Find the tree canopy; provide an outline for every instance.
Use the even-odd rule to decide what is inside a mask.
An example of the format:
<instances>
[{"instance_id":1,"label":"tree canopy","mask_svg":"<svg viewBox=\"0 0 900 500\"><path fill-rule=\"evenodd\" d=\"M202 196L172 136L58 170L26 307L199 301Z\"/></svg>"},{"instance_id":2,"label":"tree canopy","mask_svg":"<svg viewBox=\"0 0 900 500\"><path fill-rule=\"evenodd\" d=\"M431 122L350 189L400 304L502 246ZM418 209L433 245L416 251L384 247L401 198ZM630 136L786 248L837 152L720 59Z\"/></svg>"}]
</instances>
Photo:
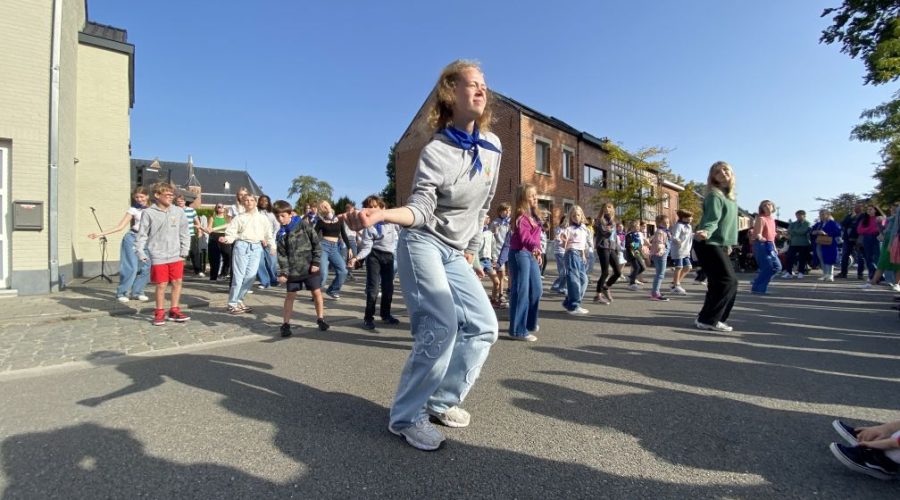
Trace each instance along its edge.
<instances>
[{"instance_id":1,"label":"tree canopy","mask_svg":"<svg viewBox=\"0 0 900 500\"><path fill-rule=\"evenodd\" d=\"M386 175L388 180L387 184L380 195L384 200L388 207L396 206L396 159L395 150L398 143L394 143L391 147L388 156L388 162L386 166Z\"/></svg>"},{"instance_id":2,"label":"tree canopy","mask_svg":"<svg viewBox=\"0 0 900 500\"><path fill-rule=\"evenodd\" d=\"M326 200L330 202L333 194L333 189L330 184L311 176L302 175L294 178L291 182L291 185L287 193L288 198L298 196L294 206L302 209L307 204L316 204L321 200Z\"/></svg>"},{"instance_id":3,"label":"tree canopy","mask_svg":"<svg viewBox=\"0 0 900 500\"><path fill-rule=\"evenodd\" d=\"M605 188L598 192L592 200L597 210L606 202L611 202L621 211L621 220L649 220L647 209L655 206L660 202L657 177L662 172L669 172L667 160L665 156L670 150L660 147L645 147L633 152L628 152L619 145L608 143L608 149L612 168L610 177Z\"/></svg>"}]
</instances>

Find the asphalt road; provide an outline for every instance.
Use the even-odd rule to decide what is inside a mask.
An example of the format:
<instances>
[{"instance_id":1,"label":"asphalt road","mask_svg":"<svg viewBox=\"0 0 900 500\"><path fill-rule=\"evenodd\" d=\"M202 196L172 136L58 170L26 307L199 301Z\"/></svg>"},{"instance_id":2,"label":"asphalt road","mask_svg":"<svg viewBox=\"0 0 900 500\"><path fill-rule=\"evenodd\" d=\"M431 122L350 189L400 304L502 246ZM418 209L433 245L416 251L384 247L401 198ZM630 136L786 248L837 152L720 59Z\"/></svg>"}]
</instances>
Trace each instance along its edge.
<instances>
[{"instance_id":1,"label":"asphalt road","mask_svg":"<svg viewBox=\"0 0 900 500\"><path fill-rule=\"evenodd\" d=\"M287 341L262 334L126 357L99 352L92 366L70 365L0 377L0 488L3 498L634 498L900 498L900 482L883 482L850 472L832 458L826 446L839 439L829 425L834 417L861 424L900 418L900 322L887 291L860 292L854 282L820 286L812 281L775 284L769 297L750 296L744 282L732 320L733 334L712 334L691 328L703 291L692 285L690 296L663 303L650 302L644 293L619 291L612 306L585 304L592 314L575 318L561 312L560 296L545 294L538 343L498 341L464 407L474 416L470 428L444 429L449 441L435 453L416 451L386 430L387 413L410 342L406 317L397 328L380 327L376 333L360 330L358 320L338 320L328 333L306 328Z\"/></svg>"}]
</instances>

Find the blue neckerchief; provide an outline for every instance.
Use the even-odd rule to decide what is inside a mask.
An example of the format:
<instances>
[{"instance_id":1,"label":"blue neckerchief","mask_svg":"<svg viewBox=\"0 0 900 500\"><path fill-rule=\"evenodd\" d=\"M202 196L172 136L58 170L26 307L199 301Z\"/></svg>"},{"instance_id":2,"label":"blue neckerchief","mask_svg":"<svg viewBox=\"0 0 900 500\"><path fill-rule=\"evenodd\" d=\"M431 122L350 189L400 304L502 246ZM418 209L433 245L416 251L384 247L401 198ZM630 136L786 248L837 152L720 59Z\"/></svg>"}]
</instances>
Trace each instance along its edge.
<instances>
[{"instance_id":1,"label":"blue neckerchief","mask_svg":"<svg viewBox=\"0 0 900 500\"><path fill-rule=\"evenodd\" d=\"M503 225L507 225L507 227L510 223L510 217L509 216L501 218L501 224Z\"/></svg>"},{"instance_id":2,"label":"blue neckerchief","mask_svg":"<svg viewBox=\"0 0 900 500\"><path fill-rule=\"evenodd\" d=\"M138 202L133 202L132 204L132 208L134 208L142 210L147 208L147 205L143 205L136 203Z\"/></svg>"},{"instance_id":3,"label":"blue neckerchief","mask_svg":"<svg viewBox=\"0 0 900 500\"><path fill-rule=\"evenodd\" d=\"M288 233L295 229L297 225L299 225L301 221L301 217L297 216L293 216L289 224L281 226L277 234L277 238L280 239L284 237Z\"/></svg>"},{"instance_id":4,"label":"blue neckerchief","mask_svg":"<svg viewBox=\"0 0 900 500\"><path fill-rule=\"evenodd\" d=\"M374 227L377 231L378 239L381 239L383 236L383 226L384 226L383 222L379 222L374 225Z\"/></svg>"},{"instance_id":5,"label":"blue neckerchief","mask_svg":"<svg viewBox=\"0 0 900 500\"><path fill-rule=\"evenodd\" d=\"M480 173L482 169L482 164L479 155L478 147L480 146L484 148L495 152L500 153L499 149L488 141L479 138L479 133L477 125L471 135L466 132L453 127L447 127L442 130L442 134L449 139L456 145L464 150L473 152L474 158L473 163L474 171Z\"/></svg>"}]
</instances>

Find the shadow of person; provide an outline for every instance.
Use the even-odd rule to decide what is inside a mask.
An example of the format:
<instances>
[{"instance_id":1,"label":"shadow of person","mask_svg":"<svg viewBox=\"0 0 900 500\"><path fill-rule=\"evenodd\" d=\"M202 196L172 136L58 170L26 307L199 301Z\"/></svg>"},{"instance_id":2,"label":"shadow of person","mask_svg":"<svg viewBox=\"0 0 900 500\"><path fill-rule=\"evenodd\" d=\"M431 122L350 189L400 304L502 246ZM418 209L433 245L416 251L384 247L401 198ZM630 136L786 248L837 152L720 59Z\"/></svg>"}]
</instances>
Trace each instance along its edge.
<instances>
[{"instance_id":1,"label":"shadow of person","mask_svg":"<svg viewBox=\"0 0 900 500\"><path fill-rule=\"evenodd\" d=\"M597 427L609 427L636 438L641 448L674 466L700 469L699 474L709 475L709 471L758 475L765 479L772 489L768 495L810 497L815 492L834 492L848 489L847 477L865 477L845 471L826 451L827 444L837 439L830 426L831 417L794 411L769 409L748 403L710 396L674 391L648 385L571 373L553 373L611 384L635 392L600 396L554 384L523 380L505 380L503 386L524 394L512 401L516 407L562 421ZM864 498L875 498L878 493L879 484L865 492ZM831 471L835 473L817 473L813 471Z\"/></svg>"},{"instance_id":2,"label":"shadow of person","mask_svg":"<svg viewBox=\"0 0 900 500\"><path fill-rule=\"evenodd\" d=\"M797 400L814 403L843 404L879 408L886 404L883 395L896 392L900 384L892 381L858 377L819 370L815 371L782 364L743 362L726 359L718 359L687 353L678 354L601 346L586 346L577 350L551 347L535 347L538 351L571 361L624 369L640 373L648 377L696 387L793 401Z\"/></svg>"},{"instance_id":3,"label":"shadow of person","mask_svg":"<svg viewBox=\"0 0 900 500\"><path fill-rule=\"evenodd\" d=\"M350 394L322 391L260 370L271 370L268 364L226 357L187 354L123 363L116 368L130 377L132 384L114 392L79 402L104 411L104 405L117 398L132 397L158 387L168 379L224 396L220 404L234 414L267 423L275 429L273 444L278 451L304 467L304 471L284 484L263 483L238 471L237 480L251 482L232 495L228 489L230 468L212 469L199 497L234 497L249 489L260 488L264 495L312 498L399 497L469 498L532 497L598 498L598 485L604 485L600 496L632 496L639 491L645 496L759 496L758 486L738 485L697 486L617 476L580 464L558 461L506 450L474 446L457 441L449 442L434 454L417 451L386 430L387 410L382 406ZM4 468L17 490L41 497L43 483L56 482L61 488L67 481L65 473L84 455L73 445L69 457L26 450L48 450L61 435L72 441L100 441L83 447L102 455L105 446L122 455L137 454L134 460L139 464L148 460L126 431L102 431L84 426L42 434L10 437L4 444ZM122 478L112 465L93 475L79 472L75 477L85 487L77 495L93 498L119 496L112 482L131 480L126 473ZM154 483L167 481L169 475L188 476L203 466L174 467L155 458L149 473L137 482L141 493L155 496ZM205 450L242 445L222 440L215 443L202 442L194 445ZM59 475L51 481L35 481L39 476ZM126 444L102 445L109 440L126 440ZM129 457L114 457L117 462L133 460ZM267 461L268 457L247 457L251 460ZM201 417L197 427L210 425ZM129 467L126 472L139 471L141 467ZM180 483L180 487L191 488L190 483ZM78 484L67 484L70 492ZM89 436L78 437L82 430Z\"/></svg>"}]
</instances>

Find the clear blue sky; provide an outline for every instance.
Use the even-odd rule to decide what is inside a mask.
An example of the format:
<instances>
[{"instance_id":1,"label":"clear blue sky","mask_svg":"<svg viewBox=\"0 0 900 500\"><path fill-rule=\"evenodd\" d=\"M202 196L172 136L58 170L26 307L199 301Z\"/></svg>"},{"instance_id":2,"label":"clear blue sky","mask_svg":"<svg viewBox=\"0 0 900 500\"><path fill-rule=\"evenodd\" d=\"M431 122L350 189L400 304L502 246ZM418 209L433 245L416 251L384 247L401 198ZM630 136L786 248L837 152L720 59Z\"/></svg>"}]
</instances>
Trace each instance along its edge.
<instances>
[{"instance_id":1,"label":"clear blue sky","mask_svg":"<svg viewBox=\"0 0 900 500\"><path fill-rule=\"evenodd\" d=\"M301 1L214 2L89 0L90 20L127 29L130 42L136 45L136 100L132 115L133 156L185 162L190 153L197 165L248 170L273 198L283 198L293 177L311 175L330 182L336 193L358 200L385 187L384 171L389 147L398 140L430 90L441 68L456 57L481 60L489 87L596 136L606 136L630 149L654 145L672 148L670 167L687 179L704 179L709 165L719 159L730 161L737 173L740 205L754 211L760 199L774 199L784 220L797 209L818 209L815 198L872 191L878 145L849 141L849 134L861 111L889 99L890 89L862 86L863 64L840 53L838 47L818 44L819 32L831 22L819 17L822 10L841 1L746 0L497 2Z\"/></svg>"}]
</instances>

